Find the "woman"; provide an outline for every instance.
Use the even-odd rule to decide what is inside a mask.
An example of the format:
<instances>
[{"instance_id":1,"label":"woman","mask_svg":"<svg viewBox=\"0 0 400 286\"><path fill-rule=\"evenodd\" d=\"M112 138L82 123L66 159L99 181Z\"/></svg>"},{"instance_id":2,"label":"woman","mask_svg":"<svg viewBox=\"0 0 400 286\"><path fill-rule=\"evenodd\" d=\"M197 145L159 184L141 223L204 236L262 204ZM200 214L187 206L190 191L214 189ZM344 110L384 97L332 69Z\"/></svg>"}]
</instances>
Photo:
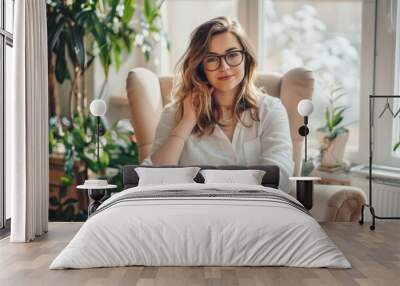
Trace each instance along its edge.
<instances>
[{"instance_id":1,"label":"woman","mask_svg":"<svg viewBox=\"0 0 400 286\"><path fill-rule=\"evenodd\" d=\"M288 191L288 178L293 172L292 149L287 113L279 99L264 94L254 86L254 81L256 66L255 55L238 23L223 17L218 17L199 26L192 34L190 44L180 62L179 81L172 102L164 108L156 132L155 140L149 156L144 160L144 164L163 165L260 165L274 164L279 166L281 172L280 189Z\"/></svg>"}]
</instances>

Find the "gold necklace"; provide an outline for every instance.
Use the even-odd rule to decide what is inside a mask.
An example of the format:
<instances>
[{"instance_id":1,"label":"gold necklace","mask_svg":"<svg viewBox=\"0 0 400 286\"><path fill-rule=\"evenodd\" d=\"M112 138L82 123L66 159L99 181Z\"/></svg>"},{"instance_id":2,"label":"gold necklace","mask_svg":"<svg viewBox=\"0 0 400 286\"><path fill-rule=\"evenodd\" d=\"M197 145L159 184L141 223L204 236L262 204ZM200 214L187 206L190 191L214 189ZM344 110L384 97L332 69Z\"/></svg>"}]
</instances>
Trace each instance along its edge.
<instances>
[{"instance_id":1,"label":"gold necklace","mask_svg":"<svg viewBox=\"0 0 400 286\"><path fill-rule=\"evenodd\" d=\"M223 118L222 117L221 122L231 122L233 117L232 117L228 119Z\"/></svg>"},{"instance_id":2,"label":"gold necklace","mask_svg":"<svg viewBox=\"0 0 400 286\"><path fill-rule=\"evenodd\" d=\"M234 116L232 115L230 118L226 119L227 118L223 118L219 121L223 124L226 123L230 123L233 119Z\"/></svg>"},{"instance_id":3,"label":"gold necklace","mask_svg":"<svg viewBox=\"0 0 400 286\"><path fill-rule=\"evenodd\" d=\"M230 111L228 108L228 110L225 114L227 114L232 115L228 118L224 118L224 112L223 113L221 108L220 112L222 113L220 113L221 117L219 121L222 124L227 124L231 123L234 117L234 114L231 109Z\"/></svg>"}]
</instances>

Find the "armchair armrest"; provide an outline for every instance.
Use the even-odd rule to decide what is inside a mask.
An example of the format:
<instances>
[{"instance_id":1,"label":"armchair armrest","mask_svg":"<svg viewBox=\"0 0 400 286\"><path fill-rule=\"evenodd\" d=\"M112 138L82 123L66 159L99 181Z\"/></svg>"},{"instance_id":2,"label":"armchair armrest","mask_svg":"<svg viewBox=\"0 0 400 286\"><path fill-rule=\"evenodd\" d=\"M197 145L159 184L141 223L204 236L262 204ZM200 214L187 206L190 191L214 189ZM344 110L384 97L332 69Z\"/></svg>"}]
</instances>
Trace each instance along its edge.
<instances>
[{"instance_id":1,"label":"armchair armrest","mask_svg":"<svg viewBox=\"0 0 400 286\"><path fill-rule=\"evenodd\" d=\"M141 163L149 152L154 138L155 132L163 107L163 102L161 94L159 78L155 74L148 70L143 68L135 68L130 71L128 75L126 85L127 95L131 112L132 122L136 138L139 151L139 159Z\"/></svg>"},{"instance_id":2,"label":"armchair armrest","mask_svg":"<svg viewBox=\"0 0 400 286\"><path fill-rule=\"evenodd\" d=\"M352 222L356 221L360 218L362 207L362 205L366 203L366 196L362 190L358 188L350 186L330 185L322 185L316 184L314 187L314 206L310 212L317 221L342 222Z\"/></svg>"},{"instance_id":3,"label":"armchair armrest","mask_svg":"<svg viewBox=\"0 0 400 286\"><path fill-rule=\"evenodd\" d=\"M359 188L350 186L334 185L328 185L314 184L314 189L313 198L314 196L313 206L309 213L319 222L353 222L358 220L361 215L362 205L367 203L367 199L365 193ZM294 184L292 184L290 195L296 197L296 188Z\"/></svg>"}]
</instances>

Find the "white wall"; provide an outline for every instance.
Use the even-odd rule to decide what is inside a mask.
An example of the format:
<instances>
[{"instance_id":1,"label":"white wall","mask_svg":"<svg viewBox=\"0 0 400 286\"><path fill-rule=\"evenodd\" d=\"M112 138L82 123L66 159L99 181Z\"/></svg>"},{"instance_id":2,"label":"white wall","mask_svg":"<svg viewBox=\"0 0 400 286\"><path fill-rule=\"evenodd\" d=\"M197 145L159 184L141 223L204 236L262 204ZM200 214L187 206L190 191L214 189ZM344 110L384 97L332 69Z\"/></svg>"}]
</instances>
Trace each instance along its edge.
<instances>
[{"instance_id":1,"label":"white wall","mask_svg":"<svg viewBox=\"0 0 400 286\"><path fill-rule=\"evenodd\" d=\"M171 45L171 50L169 53L164 51L162 54L162 64L164 68L161 72L163 74L172 74L177 63L185 51L189 44L190 36L191 32L198 26L210 19L220 16L226 16L233 19L238 19L238 0L217 0L213 1L207 0L189 0L185 1L173 0L167 0L164 11L165 26Z\"/></svg>"}]
</instances>

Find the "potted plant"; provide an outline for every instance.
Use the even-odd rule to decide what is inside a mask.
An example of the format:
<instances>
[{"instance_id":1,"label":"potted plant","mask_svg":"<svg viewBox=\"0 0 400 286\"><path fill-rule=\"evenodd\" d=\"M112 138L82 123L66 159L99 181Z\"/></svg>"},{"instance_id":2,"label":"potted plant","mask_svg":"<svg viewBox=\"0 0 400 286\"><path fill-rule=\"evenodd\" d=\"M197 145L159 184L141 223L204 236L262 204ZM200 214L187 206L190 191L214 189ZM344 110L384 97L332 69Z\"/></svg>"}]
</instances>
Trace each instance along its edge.
<instances>
[{"instance_id":1,"label":"potted plant","mask_svg":"<svg viewBox=\"0 0 400 286\"><path fill-rule=\"evenodd\" d=\"M324 113L325 125L317 130L317 135L320 147L320 166L329 169L336 168L343 165L343 158L345 149L349 136L349 131L342 122L344 118L343 114L349 107L345 105L339 105L338 101L345 95L343 88L339 86L330 90L328 98L329 103Z\"/></svg>"},{"instance_id":2,"label":"potted plant","mask_svg":"<svg viewBox=\"0 0 400 286\"><path fill-rule=\"evenodd\" d=\"M71 120L64 116L59 124L56 117L50 118L49 141L49 150L50 154L54 154L58 153L62 156L64 173L61 177L61 187L59 192L55 191L50 193L50 220L79 220L82 216L86 219L85 212L82 213L82 208L75 207L79 202L79 198L75 189L70 187L74 184L81 184L86 177L75 178L80 175L76 172L76 165L85 166L88 172L100 174L105 174L106 170L113 170L112 175L107 177L110 184L116 184L118 187L117 191L122 189L122 175L119 171L122 166L129 164L138 164L138 152L136 144L133 137L133 132L126 129L117 122L107 129L105 125L101 122L102 128L106 131L101 137L101 144L99 162L97 161L96 150L96 123L94 117L85 117L76 113ZM110 175L109 171L106 175Z\"/></svg>"},{"instance_id":3,"label":"potted plant","mask_svg":"<svg viewBox=\"0 0 400 286\"><path fill-rule=\"evenodd\" d=\"M88 101L85 86L85 73L97 57L100 61L107 81L109 69L113 63L117 70L121 63L121 57L124 52L131 53L134 48L138 48L143 54L146 61L150 60L154 43L165 37L160 25L162 0L145 0L141 1L125 0L106 1L102 0L47 0L47 8L49 72L49 112L50 176L52 183L50 187L50 203L53 207L54 217L58 220L76 220L76 214L72 211L77 208L78 200L74 186L81 183L90 173L103 174L107 168L119 168L122 164L137 163L137 150L135 142L128 140L132 136L132 132L119 130L115 124L102 137L102 146L99 165L96 161L94 154L95 145L92 141L92 137L94 125L93 120L88 114ZM66 117L61 116L60 100L57 92L56 83L61 84L66 81L70 81L70 91L64 96L68 96L68 112ZM121 180L121 175L117 172L111 179L110 183L116 183Z\"/></svg>"}]
</instances>

